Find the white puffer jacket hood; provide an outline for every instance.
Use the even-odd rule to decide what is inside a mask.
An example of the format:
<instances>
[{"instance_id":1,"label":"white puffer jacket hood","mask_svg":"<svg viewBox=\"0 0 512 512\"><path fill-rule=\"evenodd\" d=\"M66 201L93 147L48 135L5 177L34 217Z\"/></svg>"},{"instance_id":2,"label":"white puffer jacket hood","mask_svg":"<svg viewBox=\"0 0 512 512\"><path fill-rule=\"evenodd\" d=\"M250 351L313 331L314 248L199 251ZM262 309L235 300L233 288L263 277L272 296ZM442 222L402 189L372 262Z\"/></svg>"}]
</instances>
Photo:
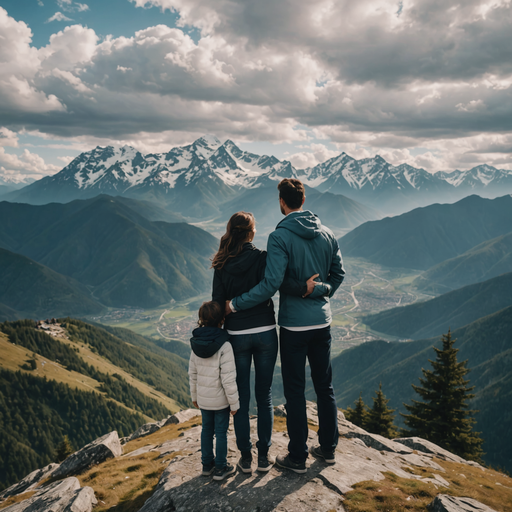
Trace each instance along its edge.
<instances>
[{"instance_id":1,"label":"white puffer jacket hood","mask_svg":"<svg viewBox=\"0 0 512 512\"><path fill-rule=\"evenodd\" d=\"M189 376L192 401L197 402L200 409L211 410L221 410L228 407L233 411L239 409L239 399L236 381L236 370L234 356L231 344L228 340L229 336L226 332L219 328L202 327L194 330L191 341L192 349L189 365Z\"/></svg>"}]
</instances>

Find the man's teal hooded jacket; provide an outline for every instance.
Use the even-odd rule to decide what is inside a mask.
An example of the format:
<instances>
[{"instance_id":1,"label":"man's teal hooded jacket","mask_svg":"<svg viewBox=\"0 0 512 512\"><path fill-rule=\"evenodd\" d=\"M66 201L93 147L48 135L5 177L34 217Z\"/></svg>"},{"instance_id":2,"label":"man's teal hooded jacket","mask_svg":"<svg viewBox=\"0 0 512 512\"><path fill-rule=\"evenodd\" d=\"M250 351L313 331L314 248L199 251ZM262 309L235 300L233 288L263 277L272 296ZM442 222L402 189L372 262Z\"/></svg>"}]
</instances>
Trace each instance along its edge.
<instances>
[{"instance_id":1,"label":"man's teal hooded jacket","mask_svg":"<svg viewBox=\"0 0 512 512\"><path fill-rule=\"evenodd\" d=\"M236 311L250 308L271 298L280 287L285 275L305 283L308 278L318 273L322 284L315 287L313 293L305 298L280 293L280 299L278 323L283 327L303 327L328 324L332 321L332 317L329 300L343 281L345 273L338 243L333 233L322 225L318 217L310 211L296 211L289 214L277 225L276 230L269 235L266 267L264 279L247 293L233 299L232 303Z\"/></svg>"}]
</instances>

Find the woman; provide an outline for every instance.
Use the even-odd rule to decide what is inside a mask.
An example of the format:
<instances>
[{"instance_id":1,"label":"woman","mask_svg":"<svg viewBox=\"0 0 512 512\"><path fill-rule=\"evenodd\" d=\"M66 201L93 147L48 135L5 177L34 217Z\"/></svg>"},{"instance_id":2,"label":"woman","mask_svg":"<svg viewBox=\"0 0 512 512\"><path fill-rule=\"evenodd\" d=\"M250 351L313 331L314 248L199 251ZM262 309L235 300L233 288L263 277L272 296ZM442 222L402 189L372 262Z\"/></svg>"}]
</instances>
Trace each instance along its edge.
<instances>
[{"instance_id":1,"label":"woman","mask_svg":"<svg viewBox=\"0 0 512 512\"><path fill-rule=\"evenodd\" d=\"M234 425L238 448L242 454L237 466L245 473L251 473L252 460L249 417L251 360L254 359L255 375L255 396L257 404L258 460L257 470L263 472L270 471L273 463L268 456L273 426L273 414L271 386L278 348L278 342L273 302L271 299L252 308L226 317L224 328L228 331L234 352L240 401L240 409L234 417ZM212 261L214 272L212 300L220 304L224 308L225 302L248 291L262 280L265 272L266 252L258 249L252 243L256 232L254 216L250 213L238 212L231 217L227 225L226 232L221 239L219 249ZM314 285L313 277L305 284L287 278L280 289L285 293L304 296L310 293Z\"/></svg>"}]
</instances>

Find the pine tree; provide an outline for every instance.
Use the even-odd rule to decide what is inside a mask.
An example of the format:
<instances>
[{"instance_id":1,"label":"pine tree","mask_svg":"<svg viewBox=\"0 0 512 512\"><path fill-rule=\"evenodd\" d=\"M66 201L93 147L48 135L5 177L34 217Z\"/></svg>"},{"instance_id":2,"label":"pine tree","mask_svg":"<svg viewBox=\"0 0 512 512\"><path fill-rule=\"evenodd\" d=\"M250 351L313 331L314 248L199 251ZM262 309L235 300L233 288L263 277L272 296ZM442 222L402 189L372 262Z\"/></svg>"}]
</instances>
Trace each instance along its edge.
<instances>
[{"instance_id":1,"label":"pine tree","mask_svg":"<svg viewBox=\"0 0 512 512\"><path fill-rule=\"evenodd\" d=\"M413 389L419 394L423 401L412 400L412 405L404 404L409 414L402 414L406 425L410 429L405 431L406 435L422 437L466 459L478 461L483 453L481 448L483 441L478 433L472 431L473 426L476 422L471 416L478 411L469 410L468 402L476 395L470 393L475 387L468 387L469 381L463 378L470 371L466 367L467 361L457 362L458 349L453 348L455 341L449 332L442 336L443 349L434 348L436 355L436 361L429 360L434 370L422 370L424 378L420 378L420 385L412 385Z\"/></svg>"},{"instance_id":2,"label":"pine tree","mask_svg":"<svg viewBox=\"0 0 512 512\"><path fill-rule=\"evenodd\" d=\"M70 442L67 435L65 435L62 440L58 447L57 446L55 457L59 463L63 461L70 455L75 452L74 451Z\"/></svg>"},{"instance_id":3,"label":"pine tree","mask_svg":"<svg viewBox=\"0 0 512 512\"><path fill-rule=\"evenodd\" d=\"M366 430L372 433L380 435L391 439L398 436L398 432L393 422L394 418L394 409L390 409L387 405L389 401L382 391L382 386L379 382L379 389L376 393L376 397L371 399L373 399L373 408L369 411L366 426Z\"/></svg>"},{"instance_id":4,"label":"pine tree","mask_svg":"<svg viewBox=\"0 0 512 512\"><path fill-rule=\"evenodd\" d=\"M368 409L362 398L361 392L358 400L354 402L356 408L347 407L346 414L347 420L360 427L365 429L368 415Z\"/></svg>"}]
</instances>

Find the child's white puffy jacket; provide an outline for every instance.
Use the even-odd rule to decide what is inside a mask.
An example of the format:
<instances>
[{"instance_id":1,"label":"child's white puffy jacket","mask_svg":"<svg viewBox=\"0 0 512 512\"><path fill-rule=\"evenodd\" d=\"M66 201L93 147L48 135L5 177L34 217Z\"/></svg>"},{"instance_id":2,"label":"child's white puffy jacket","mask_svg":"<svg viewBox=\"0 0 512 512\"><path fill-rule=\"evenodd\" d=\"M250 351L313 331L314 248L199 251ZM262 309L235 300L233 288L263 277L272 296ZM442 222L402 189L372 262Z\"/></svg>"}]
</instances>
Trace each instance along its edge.
<instances>
[{"instance_id":1,"label":"child's white puffy jacket","mask_svg":"<svg viewBox=\"0 0 512 512\"><path fill-rule=\"evenodd\" d=\"M239 409L239 398L236 380L236 369L234 355L231 343L225 341L215 353L209 357L199 357L193 350L190 357L189 368L189 376L192 401L197 402L200 409L211 410L221 410L229 407L233 411ZM201 328L194 331L194 335L201 330ZM192 346L194 349L194 342Z\"/></svg>"}]
</instances>

